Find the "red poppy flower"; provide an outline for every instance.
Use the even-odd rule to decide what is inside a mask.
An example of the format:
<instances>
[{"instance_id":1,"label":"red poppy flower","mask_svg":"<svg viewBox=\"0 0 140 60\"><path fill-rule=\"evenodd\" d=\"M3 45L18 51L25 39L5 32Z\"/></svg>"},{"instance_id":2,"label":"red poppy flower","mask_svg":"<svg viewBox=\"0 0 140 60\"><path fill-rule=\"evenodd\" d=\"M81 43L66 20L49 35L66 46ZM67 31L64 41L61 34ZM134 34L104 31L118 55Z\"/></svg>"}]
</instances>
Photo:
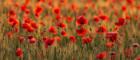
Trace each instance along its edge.
<instances>
[{"instance_id":1,"label":"red poppy flower","mask_svg":"<svg viewBox=\"0 0 140 60\"><path fill-rule=\"evenodd\" d=\"M82 39L82 43L85 44L91 43L92 41L92 39L88 37L83 37Z\"/></svg>"},{"instance_id":2,"label":"red poppy flower","mask_svg":"<svg viewBox=\"0 0 140 60\"><path fill-rule=\"evenodd\" d=\"M39 15L43 12L43 8L40 6L36 6L35 11L35 16L39 17Z\"/></svg>"},{"instance_id":3,"label":"red poppy flower","mask_svg":"<svg viewBox=\"0 0 140 60\"><path fill-rule=\"evenodd\" d=\"M125 23L125 19L123 18L118 18L118 22L115 23L116 26L123 26Z\"/></svg>"},{"instance_id":4,"label":"red poppy flower","mask_svg":"<svg viewBox=\"0 0 140 60\"><path fill-rule=\"evenodd\" d=\"M66 28L66 24L62 23L58 23L57 26L61 28Z\"/></svg>"},{"instance_id":5,"label":"red poppy flower","mask_svg":"<svg viewBox=\"0 0 140 60\"><path fill-rule=\"evenodd\" d=\"M127 10L126 6L122 6L122 11L126 11Z\"/></svg>"},{"instance_id":6,"label":"red poppy flower","mask_svg":"<svg viewBox=\"0 0 140 60\"><path fill-rule=\"evenodd\" d=\"M35 22L34 22L28 18L26 18L25 17L24 22L22 25L23 28L29 32L34 32L36 28L37 30L38 26Z\"/></svg>"},{"instance_id":7,"label":"red poppy flower","mask_svg":"<svg viewBox=\"0 0 140 60\"><path fill-rule=\"evenodd\" d=\"M16 51L16 55L20 58L24 57L23 56L23 52L21 48L17 48Z\"/></svg>"},{"instance_id":8,"label":"red poppy flower","mask_svg":"<svg viewBox=\"0 0 140 60\"><path fill-rule=\"evenodd\" d=\"M71 42L75 43L76 41L76 40L75 36L70 36L69 38Z\"/></svg>"},{"instance_id":9,"label":"red poppy flower","mask_svg":"<svg viewBox=\"0 0 140 60\"><path fill-rule=\"evenodd\" d=\"M30 27L30 24L28 23L24 23L23 22L22 27L25 29Z\"/></svg>"},{"instance_id":10,"label":"red poppy flower","mask_svg":"<svg viewBox=\"0 0 140 60\"><path fill-rule=\"evenodd\" d=\"M140 10L140 3L138 6L137 4L137 9Z\"/></svg>"},{"instance_id":11,"label":"red poppy flower","mask_svg":"<svg viewBox=\"0 0 140 60\"><path fill-rule=\"evenodd\" d=\"M114 43L112 42L107 42L106 45L107 48L112 48L114 45Z\"/></svg>"},{"instance_id":12,"label":"red poppy flower","mask_svg":"<svg viewBox=\"0 0 140 60\"><path fill-rule=\"evenodd\" d=\"M78 7L76 3L72 3L70 9L75 12L76 11Z\"/></svg>"},{"instance_id":13,"label":"red poppy flower","mask_svg":"<svg viewBox=\"0 0 140 60\"><path fill-rule=\"evenodd\" d=\"M105 26L99 26L101 27L97 28L96 32L99 33L103 33L107 32L107 30Z\"/></svg>"},{"instance_id":14,"label":"red poppy flower","mask_svg":"<svg viewBox=\"0 0 140 60\"><path fill-rule=\"evenodd\" d=\"M58 42L62 41L60 40L62 39L58 36L55 36L54 39Z\"/></svg>"},{"instance_id":15,"label":"red poppy flower","mask_svg":"<svg viewBox=\"0 0 140 60\"><path fill-rule=\"evenodd\" d=\"M99 17L100 19L108 21L109 17L105 15L100 15Z\"/></svg>"},{"instance_id":16,"label":"red poppy flower","mask_svg":"<svg viewBox=\"0 0 140 60\"><path fill-rule=\"evenodd\" d=\"M36 38L35 38L32 36L28 36L29 42L30 43L32 44L36 42Z\"/></svg>"},{"instance_id":17,"label":"red poppy flower","mask_svg":"<svg viewBox=\"0 0 140 60\"><path fill-rule=\"evenodd\" d=\"M56 20L59 21L61 20L61 15L56 15Z\"/></svg>"},{"instance_id":18,"label":"red poppy flower","mask_svg":"<svg viewBox=\"0 0 140 60\"><path fill-rule=\"evenodd\" d=\"M15 16L16 14L17 13L13 10L10 10L9 13L10 16Z\"/></svg>"},{"instance_id":19,"label":"red poppy flower","mask_svg":"<svg viewBox=\"0 0 140 60\"><path fill-rule=\"evenodd\" d=\"M54 38L44 38L45 46L47 49L49 45L50 47L54 42Z\"/></svg>"},{"instance_id":20,"label":"red poppy flower","mask_svg":"<svg viewBox=\"0 0 140 60\"><path fill-rule=\"evenodd\" d=\"M66 18L67 22L71 22L73 19L73 18L69 16L67 17Z\"/></svg>"},{"instance_id":21,"label":"red poppy flower","mask_svg":"<svg viewBox=\"0 0 140 60\"><path fill-rule=\"evenodd\" d=\"M34 43L36 42L36 38L32 37L34 38L29 39L29 43L33 44Z\"/></svg>"},{"instance_id":22,"label":"red poppy flower","mask_svg":"<svg viewBox=\"0 0 140 60\"><path fill-rule=\"evenodd\" d=\"M86 29L82 28L78 29L76 29L77 34L78 36L82 36L86 35L87 31Z\"/></svg>"},{"instance_id":23,"label":"red poppy flower","mask_svg":"<svg viewBox=\"0 0 140 60\"><path fill-rule=\"evenodd\" d=\"M60 3L66 3L68 1L66 0L60 0Z\"/></svg>"},{"instance_id":24,"label":"red poppy flower","mask_svg":"<svg viewBox=\"0 0 140 60\"><path fill-rule=\"evenodd\" d=\"M50 26L48 30L50 33L57 34L57 31L54 26Z\"/></svg>"},{"instance_id":25,"label":"red poppy flower","mask_svg":"<svg viewBox=\"0 0 140 60\"><path fill-rule=\"evenodd\" d=\"M30 17L24 16L23 21L24 19L24 23L29 23L29 24L33 22L34 21L29 18Z\"/></svg>"},{"instance_id":26,"label":"red poppy flower","mask_svg":"<svg viewBox=\"0 0 140 60\"><path fill-rule=\"evenodd\" d=\"M65 37L66 35L67 37L67 34L64 30L63 32L62 30L61 35Z\"/></svg>"},{"instance_id":27,"label":"red poppy flower","mask_svg":"<svg viewBox=\"0 0 140 60\"><path fill-rule=\"evenodd\" d=\"M133 4L134 2L134 0L127 0L125 1L129 4Z\"/></svg>"},{"instance_id":28,"label":"red poppy flower","mask_svg":"<svg viewBox=\"0 0 140 60\"><path fill-rule=\"evenodd\" d=\"M130 20L131 18L128 14L127 16L126 14L125 19Z\"/></svg>"},{"instance_id":29,"label":"red poppy flower","mask_svg":"<svg viewBox=\"0 0 140 60\"><path fill-rule=\"evenodd\" d=\"M88 24L88 20L83 16L79 16L77 20L76 21L77 24L80 25Z\"/></svg>"},{"instance_id":30,"label":"red poppy flower","mask_svg":"<svg viewBox=\"0 0 140 60\"><path fill-rule=\"evenodd\" d=\"M26 5L22 5L21 8L22 11L25 11L26 9Z\"/></svg>"},{"instance_id":31,"label":"red poppy flower","mask_svg":"<svg viewBox=\"0 0 140 60\"><path fill-rule=\"evenodd\" d=\"M53 11L54 13L58 15L59 15L61 11L60 12L60 8L56 7L53 9Z\"/></svg>"},{"instance_id":32,"label":"red poppy flower","mask_svg":"<svg viewBox=\"0 0 140 60\"><path fill-rule=\"evenodd\" d=\"M18 25L19 23L19 22L16 18L10 17L9 19L8 17L8 22L10 25L14 27Z\"/></svg>"},{"instance_id":33,"label":"red poppy flower","mask_svg":"<svg viewBox=\"0 0 140 60\"><path fill-rule=\"evenodd\" d=\"M102 52L96 55L97 60L98 59L101 60L106 59L107 55L107 52Z\"/></svg>"},{"instance_id":34,"label":"red poppy flower","mask_svg":"<svg viewBox=\"0 0 140 60\"><path fill-rule=\"evenodd\" d=\"M29 14L30 12L29 8L28 10L27 8L25 11L26 14Z\"/></svg>"},{"instance_id":35,"label":"red poppy flower","mask_svg":"<svg viewBox=\"0 0 140 60\"><path fill-rule=\"evenodd\" d=\"M98 22L99 22L100 18L98 16L94 16L93 19L93 21Z\"/></svg>"},{"instance_id":36,"label":"red poppy flower","mask_svg":"<svg viewBox=\"0 0 140 60\"><path fill-rule=\"evenodd\" d=\"M33 22L35 23L31 23L31 26L35 29L39 28L38 27L37 23Z\"/></svg>"},{"instance_id":37,"label":"red poppy flower","mask_svg":"<svg viewBox=\"0 0 140 60\"><path fill-rule=\"evenodd\" d=\"M25 29L29 32L34 32L35 31L33 27L29 26L29 27Z\"/></svg>"},{"instance_id":38,"label":"red poppy flower","mask_svg":"<svg viewBox=\"0 0 140 60\"><path fill-rule=\"evenodd\" d=\"M45 2L45 0L37 0L40 2Z\"/></svg>"},{"instance_id":39,"label":"red poppy flower","mask_svg":"<svg viewBox=\"0 0 140 60\"><path fill-rule=\"evenodd\" d=\"M117 32L107 32L106 35L106 39L111 40L109 41L115 42L117 39Z\"/></svg>"},{"instance_id":40,"label":"red poppy flower","mask_svg":"<svg viewBox=\"0 0 140 60\"><path fill-rule=\"evenodd\" d=\"M134 59L136 60L140 60L140 56L138 56Z\"/></svg>"}]
</instances>

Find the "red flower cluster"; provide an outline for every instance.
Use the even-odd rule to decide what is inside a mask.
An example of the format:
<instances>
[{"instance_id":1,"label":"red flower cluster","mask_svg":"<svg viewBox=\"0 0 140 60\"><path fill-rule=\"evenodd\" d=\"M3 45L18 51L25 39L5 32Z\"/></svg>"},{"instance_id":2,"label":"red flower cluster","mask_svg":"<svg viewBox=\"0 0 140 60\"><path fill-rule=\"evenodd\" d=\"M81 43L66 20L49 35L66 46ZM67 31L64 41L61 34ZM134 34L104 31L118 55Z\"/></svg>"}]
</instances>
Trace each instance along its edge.
<instances>
[{"instance_id":1,"label":"red flower cluster","mask_svg":"<svg viewBox=\"0 0 140 60\"><path fill-rule=\"evenodd\" d=\"M18 25L19 23L19 22L16 18L12 17L9 17L8 22L10 25L14 27Z\"/></svg>"},{"instance_id":2,"label":"red flower cluster","mask_svg":"<svg viewBox=\"0 0 140 60\"><path fill-rule=\"evenodd\" d=\"M40 6L36 6L36 7L34 12L36 17L39 17L42 12L43 12L43 8Z\"/></svg>"},{"instance_id":3,"label":"red flower cluster","mask_svg":"<svg viewBox=\"0 0 140 60\"><path fill-rule=\"evenodd\" d=\"M14 10L10 10L9 13L8 23L12 26L14 26L12 27L18 26L19 22L17 19L17 18L16 14Z\"/></svg>"},{"instance_id":4,"label":"red flower cluster","mask_svg":"<svg viewBox=\"0 0 140 60\"><path fill-rule=\"evenodd\" d=\"M22 27L28 31L29 32L34 32L36 28L37 29L38 28L38 24L31 20L32 19L26 18L24 20L24 24L23 22Z\"/></svg>"}]
</instances>

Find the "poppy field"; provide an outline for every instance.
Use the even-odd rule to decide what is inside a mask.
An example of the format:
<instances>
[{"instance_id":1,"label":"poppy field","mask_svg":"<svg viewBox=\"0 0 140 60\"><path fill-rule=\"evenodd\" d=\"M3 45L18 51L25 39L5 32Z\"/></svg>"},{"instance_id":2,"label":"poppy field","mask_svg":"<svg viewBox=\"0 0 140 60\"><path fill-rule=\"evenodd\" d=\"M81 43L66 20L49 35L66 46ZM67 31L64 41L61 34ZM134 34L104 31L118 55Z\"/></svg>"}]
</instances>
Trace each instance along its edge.
<instances>
[{"instance_id":1,"label":"poppy field","mask_svg":"<svg viewBox=\"0 0 140 60\"><path fill-rule=\"evenodd\" d=\"M140 0L0 0L0 60L140 60Z\"/></svg>"}]
</instances>

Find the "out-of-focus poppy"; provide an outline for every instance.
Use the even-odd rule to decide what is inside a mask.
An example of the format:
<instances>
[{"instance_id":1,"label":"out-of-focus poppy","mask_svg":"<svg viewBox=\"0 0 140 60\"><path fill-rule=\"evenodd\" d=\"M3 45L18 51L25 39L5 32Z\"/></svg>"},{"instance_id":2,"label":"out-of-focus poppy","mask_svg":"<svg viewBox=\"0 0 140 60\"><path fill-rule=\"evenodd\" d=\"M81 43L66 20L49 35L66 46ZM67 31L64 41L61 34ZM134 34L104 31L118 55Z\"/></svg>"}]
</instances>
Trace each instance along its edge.
<instances>
[{"instance_id":1,"label":"out-of-focus poppy","mask_svg":"<svg viewBox=\"0 0 140 60\"><path fill-rule=\"evenodd\" d=\"M110 18L106 15L103 14L99 15L99 17L101 20L108 21L109 19Z\"/></svg>"},{"instance_id":2,"label":"out-of-focus poppy","mask_svg":"<svg viewBox=\"0 0 140 60\"><path fill-rule=\"evenodd\" d=\"M50 26L48 30L50 33L57 34L57 31L54 26Z\"/></svg>"},{"instance_id":3,"label":"out-of-focus poppy","mask_svg":"<svg viewBox=\"0 0 140 60\"><path fill-rule=\"evenodd\" d=\"M83 16L79 16L76 21L77 24L80 25L88 24L88 20Z\"/></svg>"},{"instance_id":4,"label":"out-of-focus poppy","mask_svg":"<svg viewBox=\"0 0 140 60\"><path fill-rule=\"evenodd\" d=\"M62 23L57 23L57 26L61 28L66 28L66 24L65 24L61 22Z\"/></svg>"},{"instance_id":5,"label":"out-of-focus poppy","mask_svg":"<svg viewBox=\"0 0 140 60\"><path fill-rule=\"evenodd\" d=\"M54 7L53 12L57 15L59 15L61 12L60 8L58 7Z\"/></svg>"},{"instance_id":6,"label":"out-of-focus poppy","mask_svg":"<svg viewBox=\"0 0 140 60\"><path fill-rule=\"evenodd\" d=\"M106 45L107 48L112 48L114 45L114 43L112 42L107 42Z\"/></svg>"},{"instance_id":7,"label":"out-of-focus poppy","mask_svg":"<svg viewBox=\"0 0 140 60\"><path fill-rule=\"evenodd\" d=\"M62 30L64 31L61 31L61 35L65 37L66 35L67 37L67 35L66 31Z\"/></svg>"},{"instance_id":8,"label":"out-of-focus poppy","mask_svg":"<svg viewBox=\"0 0 140 60\"><path fill-rule=\"evenodd\" d=\"M105 52L101 52L98 54L96 56L97 59L102 60L107 58L107 52L103 51Z\"/></svg>"},{"instance_id":9,"label":"out-of-focus poppy","mask_svg":"<svg viewBox=\"0 0 140 60\"><path fill-rule=\"evenodd\" d=\"M75 36L70 36L69 38L72 43L75 43L76 41L76 40Z\"/></svg>"},{"instance_id":10,"label":"out-of-focus poppy","mask_svg":"<svg viewBox=\"0 0 140 60\"><path fill-rule=\"evenodd\" d=\"M19 22L16 18L12 17L10 17L8 19L8 23L12 26L14 26L12 27L18 26Z\"/></svg>"},{"instance_id":11,"label":"out-of-focus poppy","mask_svg":"<svg viewBox=\"0 0 140 60\"><path fill-rule=\"evenodd\" d=\"M30 43L32 44L36 42L36 38L32 36L28 36L29 42Z\"/></svg>"},{"instance_id":12,"label":"out-of-focus poppy","mask_svg":"<svg viewBox=\"0 0 140 60\"><path fill-rule=\"evenodd\" d=\"M40 6L36 6L36 7L34 12L36 17L39 17L42 12L43 12L43 8Z\"/></svg>"},{"instance_id":13,"label":"out-of-focus poppy","mask_svg":"<svg viewBox=\"0 0 140 60\"><path fill-rule=\"evenodd\" d=\"M23 52L21 48L17 48L16 51L16 55L20 58L24 57L23 56Z\"/></svg>"},{"instance_id":14,"label":"out-of-focus poppy","mask_svg":"<svg viewBox=\"0 0 140 60\"><path fill-rule=\"evenodd\" d=\"M127 9L127 8L124 4L122 7L122 11L126 11Z\"/></svg>"},{"instance_id":15,"label":"out-of-focus poppy","mask_svg":"<svg viewBox=\"0 0 140 60\"><path fill-rule=\"evenodd\" d=\"M77 34L78 36L82 36L86 35L87 31L85 28L79 28L81 29L76 29Z\"/></svg>"},{"instance_id":16,"label":"out-of-focus poppy","mask_svg":"<svg viewBox=\"0 0 140 60\"><path fill-rule=\"evenodd\" d=\"M54 42L54 38L44 38L45 47L48 48L48 46L51 46Z\"/></svg>"},{"instance_id":17,"label":"out-of-focus poppy","mask_svg":"<svg viewBox=\"0 0 140 60\"><path fill-rule=\"evenodd\" d=\"M123 18L118 18L118 22L115 23L116 26L124 26L122 25L126 24L125 19Z\"/></svg>"},{"instance_id":18,"label":"out-of-focus poppy","mask_svg":"<svg viewBox=\"0 0 140 60\"><path fill-rule=\"evenodd\" d=\"M107 32L106 35L106 39L111 40L109 41L115 42L117 39L117 32Z\"/></svg>"},{"instance_id":19,"label":"out-of-focus poppy","mask_svg":"<svg viewBox=\"0 0 140 60\"><path fill-rule=\"evenodd\" d=\"M85 44L91 43L92 41L93 40L89 37L83 37L82 39L82 43Z\"/></svg>"},{"instance_id":20,"label":"out-of-focus poppy","mask_svg":"<svg viewBox=\"0 0 140 60\"><path fill-rule=\"evenodd\" d=\"M99 22L100 18L98 16L94 16L93 19L93 21L98 22Z\"/></svg>"},{"instance_id":21,"label":"out-of-focus poppy","mask_svg":"<svg viewBox=\"0 0 140 60\"><path fill-rule=\"evenodd\" d=\"M107 32L107 30L105 26L101 26L95 30L97 31L95 32L99 33L103 33Z\"/></svg>"}]
</instances>

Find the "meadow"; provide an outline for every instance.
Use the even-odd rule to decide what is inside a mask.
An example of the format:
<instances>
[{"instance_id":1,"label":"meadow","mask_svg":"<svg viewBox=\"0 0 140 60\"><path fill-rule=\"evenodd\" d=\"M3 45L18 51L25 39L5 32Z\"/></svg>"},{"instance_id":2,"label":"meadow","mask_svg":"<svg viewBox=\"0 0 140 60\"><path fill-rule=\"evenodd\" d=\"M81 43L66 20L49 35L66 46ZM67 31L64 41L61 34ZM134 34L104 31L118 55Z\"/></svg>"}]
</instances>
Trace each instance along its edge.
<instances>
[{"instance_id":1,"label":"meadow","mask_svg":"<svg viewBox=\"0 0 140 60\"><path fill-rule=\"evenodd\" d=\"M0 60L140 60L140 5L140 0L0 0Z\"/></svg>"}]
</instances>

